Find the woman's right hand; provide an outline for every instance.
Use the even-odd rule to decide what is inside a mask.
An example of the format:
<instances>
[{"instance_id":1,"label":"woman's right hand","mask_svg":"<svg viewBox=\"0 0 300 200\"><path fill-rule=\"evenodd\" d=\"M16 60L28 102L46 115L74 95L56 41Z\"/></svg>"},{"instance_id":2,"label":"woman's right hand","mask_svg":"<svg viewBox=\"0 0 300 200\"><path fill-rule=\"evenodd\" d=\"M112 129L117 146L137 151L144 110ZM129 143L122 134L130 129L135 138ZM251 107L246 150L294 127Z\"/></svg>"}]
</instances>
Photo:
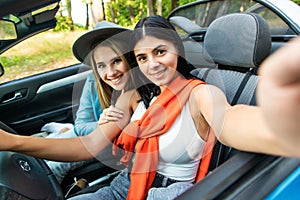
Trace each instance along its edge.
<instances>
[{"instance_id":1,"label":"woman's right hand","mask_svg":"<svg viewBox=\"0 0 300 200\"><path fill-rule=\"evenodd\" d=\"M108 108L104 109L101 115L100 116L100 120L99 118L98 123L99 125L104 124L109 122L113 122L117 121L123 117L124 112L121 110L112 105Z\"/></svg>"}]
</instances>

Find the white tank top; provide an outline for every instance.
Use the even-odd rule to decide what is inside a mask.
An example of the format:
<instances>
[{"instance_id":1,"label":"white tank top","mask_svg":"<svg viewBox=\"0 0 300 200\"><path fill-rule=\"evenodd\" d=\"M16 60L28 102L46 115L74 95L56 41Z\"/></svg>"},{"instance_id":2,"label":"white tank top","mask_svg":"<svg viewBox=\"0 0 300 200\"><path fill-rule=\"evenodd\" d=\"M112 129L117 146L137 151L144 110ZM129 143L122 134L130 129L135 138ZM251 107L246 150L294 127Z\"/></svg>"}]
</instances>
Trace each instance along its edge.
<instances>
[{"instance_id":1,"label":"white tank top","mask_svg":"<svg viewBox=\"0 0 300 200\"><path fill-rule=\"evenodd\" d=\"M161 135L159 139L159 159L158 163L157 172L165 176L176 180L193 182L195 179L205 143L198 134L189 109L188 103L186 103L181 113L171 127L166 133ZM146 110L144 103L140 102L132 116L131 121L137 120L141 119ZM151 104L155 101L155 97L151 102Z\"/></svg>"}]
</instances>

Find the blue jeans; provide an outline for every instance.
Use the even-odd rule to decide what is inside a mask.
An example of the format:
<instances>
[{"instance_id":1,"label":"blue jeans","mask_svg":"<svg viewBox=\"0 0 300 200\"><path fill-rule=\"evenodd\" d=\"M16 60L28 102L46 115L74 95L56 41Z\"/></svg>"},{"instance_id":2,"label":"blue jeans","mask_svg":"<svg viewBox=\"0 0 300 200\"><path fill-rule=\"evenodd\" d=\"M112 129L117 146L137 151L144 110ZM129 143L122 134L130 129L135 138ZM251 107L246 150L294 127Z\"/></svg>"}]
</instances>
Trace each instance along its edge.
<instances>
[{"instance_id":1,"label":"blue jeans","mask_svg":"<svg viewBox=\"0 0 300 200\"><path fill-rule=\"evenodd\" d=\"M109 186L106 186L93 193L89 193L76 196L68 199L69 200L118 200L125 200L127 196L129 187L130 185L130 180L129 173L127 172L122 171L113 179Z\"/></svg>"},{"instance_id":2,"label":"blue jeans","mask_svg":"<svg viewBox=\"0 0 300 200\"><path fill-rule=\"evenodd\" d=\"M57 179L60 184L62 184L61 183L68 172L77 168L85 164L86 163L91 162L89 161L69 162L64 162L50 161L46 161L47 164ZM63 133L52 133L46 138L72 138L77 137L77 136L72 129Z\"/></svg>"}]
</instances>

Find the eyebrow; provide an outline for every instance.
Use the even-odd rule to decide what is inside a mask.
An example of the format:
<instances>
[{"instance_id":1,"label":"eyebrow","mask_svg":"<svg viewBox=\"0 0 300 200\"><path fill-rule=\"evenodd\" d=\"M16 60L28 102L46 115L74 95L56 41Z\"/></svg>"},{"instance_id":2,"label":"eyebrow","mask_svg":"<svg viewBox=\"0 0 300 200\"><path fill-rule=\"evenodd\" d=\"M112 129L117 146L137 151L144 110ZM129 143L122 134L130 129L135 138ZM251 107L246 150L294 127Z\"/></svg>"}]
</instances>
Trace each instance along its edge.
<instances>
[{"instance_id":1,"label":"eyebrow","mask_svg":"<svg viewBox=\"0 0 300 200\"><path fill-rule=\"evenodd\" d=\"M161 44L159 45L154 48L153 49L151 52L155 52L156 50L162 47L168 46L164 44ZM138 53L135 57L143 56L145 54L143 53L139 54Z\"/></svg>"},{"instance_id":2,"label":"eyebrow","mask_svg":"<svg viewBox=\"0 0 300 200\"><path fill-rule=\"evenodd\" d=\"M108 61L110 62L108 63L111 63L117 59L121 59L121 57L120 56L116 56L114 57ZM97 62L96 65L103 64L107 65L104 63L106 62L101 61L99 62Z\"/></svg>"},{"instance_id":3,"label":"eyebrow","mask_svg":"<svg viewBox=\"0 0 300 200\"><path fill-rule=\"evenodd\" d=\"M159 45L152 50L152 52L155 51L160 48L163 47L168 46L164 44L160 44L162 45Z\"/></svg>"}]
</instances>

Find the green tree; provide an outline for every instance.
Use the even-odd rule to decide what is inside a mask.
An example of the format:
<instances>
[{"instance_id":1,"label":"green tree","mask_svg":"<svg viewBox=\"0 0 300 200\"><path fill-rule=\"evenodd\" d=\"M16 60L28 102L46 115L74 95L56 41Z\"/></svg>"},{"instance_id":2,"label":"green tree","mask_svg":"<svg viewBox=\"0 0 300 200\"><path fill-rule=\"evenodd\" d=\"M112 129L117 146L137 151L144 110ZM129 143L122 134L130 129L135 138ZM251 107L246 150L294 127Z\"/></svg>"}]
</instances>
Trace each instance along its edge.
<instances>
[{"instance_id":1,"label":"green tree","mask_svg":"<svg viewBox=\"0 0 300 200\"><path fill-rule=\"evenodd\" d=\"M92 17L93 21L92 19L93 26L98 22L104 20L105 20L105 15L104 4L103 0L90 0L90 4Z\"/></svg>"},{"instance_id":2,"label":"green tree","mask_svg":"<svg viewBox=\"0 0 300 200\"><path fill-rule=\"evenodd\" d=\"M300 0L291 0L296 3L300 6Z\"/></svg>"},{"instance_id":3,"label":"green tree","mask_svg":"<svg viewBox=\"0 0 300 200\"><path fill-rule=\"evenodd\" d=\"M71 0L66 0L66 5L65 5L67 12L67 22L69 23L70 29L70 30L74 30L74 26L72 25L74 25L71 12L72 11Z\"/></svg>"},{"instance_id":4,"label":"green tree","mask_svg":"<svg viewBox=\"0 0 300 200\"><path fill-rule=\"evenodd\" d=\"M111 21L125 27L131 27L142 17L147 15L147 1L145 0L140 0L136 1L130 0L109 0L111 1L107 1L105 9L106 19L106 20Z\"/></svg>"},{"instance_id":5,"label":"green tree","mask_svg":"<svg viewBox=\"0 0 300 200\"><path fill-rule=\"evenodd\" d=\"M86 18L85 29L88 29L90 24L89 10L89 6L91 2L91 0L83 0L81 1L85 4L86 8L86 12L85 15L86 13Z\"/></svg>"},{"instance_id":6,"label":"green tree","mask_svg":"<svg viewBox=\"0 0 300 200\"><path fill-rule=\"evenodd\" d=\"M107 0L105 10L106 20L111 21L118 24L123 26L130 27L134 26L139 19L146 16L153 14L163 15L161 16L167 17L170 12L176 7L193 1L195 0Z\"/></svg>"},{"instance_id":7,"label":"green tree","mask_svg":"<svg viewBox=\"0 0 300 200\"><path fill-rule=\"evenodd\" d=\"M155 14L155 9L154 8L155 4L155 0L147 0L147 14L148 16L151 15Z\"/></svg>"},{"instance_id":8,"label":"green tree","mask_svg":"<svg viewBox=\"0 0 300 200\"><path fill-rule=\"evenodd\" d=\"M56 17L57 21L57 25L54 29L54 31L68 30L72 30L71 31L75 29L75 25L74 25L71 13L72 9L71 4L71 0L67 0L63 2L60 2L60 9ZM67 15L62 14L64 13L67 13Z\"/></svg>"},{"instance_id":9,"label":"green tree","mask_svg":"<svg viewBox=\"0 0 300 200\"><path fill-rule=\"evenodd\" d=\"M153 14L163 15L161 16L167 17L171 11L177 7L195 1L193 0L106 0L105 13L105 19L126 27L133 27L140 18ZM238 1L237 5L240 6L239 10L243 10L252 1L246 0ZM209 13L216 12L220 12L220 15L228 9L230 5L223 7L218 10L214 9L210 10L209 8ZM293 0L295 3L300 4L300 0ZM227 2L230 4L230 1ZM95 1L97 0L92 0Z\"/></svg>"}]
</instances>

